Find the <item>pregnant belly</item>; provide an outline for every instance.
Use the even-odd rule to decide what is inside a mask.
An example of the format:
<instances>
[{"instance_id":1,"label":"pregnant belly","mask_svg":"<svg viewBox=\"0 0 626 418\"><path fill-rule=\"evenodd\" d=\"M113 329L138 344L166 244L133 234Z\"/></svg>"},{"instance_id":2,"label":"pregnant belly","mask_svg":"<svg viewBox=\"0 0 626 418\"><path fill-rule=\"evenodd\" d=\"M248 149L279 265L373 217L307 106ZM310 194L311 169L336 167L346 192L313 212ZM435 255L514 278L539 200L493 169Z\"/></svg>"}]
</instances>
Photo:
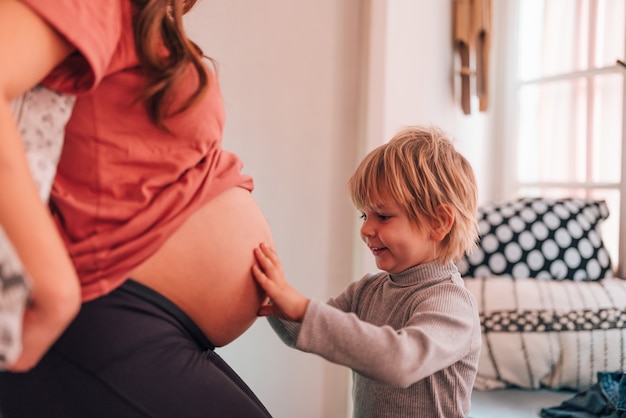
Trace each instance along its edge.
<instances>
[{"instance_id":1,"label":"pregnant belly","mask_svg":"<svg viewBox=\"0 0 626 418\"><path fill-rule=\"evenodd\" d=\"M253 250L261 241L273 245L271 233L268 224L250 192L240 188L234 188L225 192L192 215L165 243L154 255L132 272L131 277L161 293L179 306L199 327L215 346L223 346L236 338L252 325L257 317L256 313L265 296L252 277L251 268L254 259Z\"/></svg>"}]
</instances>

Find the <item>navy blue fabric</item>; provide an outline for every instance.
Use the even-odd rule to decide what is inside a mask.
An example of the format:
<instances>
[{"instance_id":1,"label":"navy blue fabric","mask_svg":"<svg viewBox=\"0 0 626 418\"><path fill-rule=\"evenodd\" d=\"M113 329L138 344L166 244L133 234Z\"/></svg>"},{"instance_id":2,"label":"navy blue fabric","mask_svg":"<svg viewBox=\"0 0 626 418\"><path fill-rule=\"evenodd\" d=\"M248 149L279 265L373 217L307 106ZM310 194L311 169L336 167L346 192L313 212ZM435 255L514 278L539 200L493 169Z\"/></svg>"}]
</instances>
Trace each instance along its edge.
<instances>
[{"instance_id":1,"label":"navy blue fabric","mask_svg":"<svg viewBox=\"0 0 626 418\"><path fill-rule=\"evenodd\" d=\"M541 409L541 418L626 418L626 375L622 372L599 372L597 375L599 381L588 389L577 394L574 397L563 402L558 406Z\"/></svg>"},{"instance_id":2,"label":"navy blue fabric","mask_svg":"<svg viewBox=\"0 0 626 418\"><path fill-rule=\"evenodd\" d=\"M28 373L0 373L0 406L4 418L33 418L44 417L67 418L138 418L143 417L160 418L251 417L268 418L270 414L250 389L228 365L213 350L213 346L186 314L158 293L129 279L124 285L108 295L84 304L78 316L37 366Z\"/></svg>"}]
</instances>

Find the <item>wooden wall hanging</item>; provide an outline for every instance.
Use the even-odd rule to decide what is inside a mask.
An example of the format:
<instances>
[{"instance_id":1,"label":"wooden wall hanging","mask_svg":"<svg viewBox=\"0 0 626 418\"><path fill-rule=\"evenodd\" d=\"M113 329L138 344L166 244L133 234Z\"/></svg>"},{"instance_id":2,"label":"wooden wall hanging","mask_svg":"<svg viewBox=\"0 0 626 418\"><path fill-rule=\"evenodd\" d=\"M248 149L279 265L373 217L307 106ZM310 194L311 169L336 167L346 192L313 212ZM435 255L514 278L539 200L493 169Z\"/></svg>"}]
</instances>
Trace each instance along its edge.
<instances>
[{"instance_id":1,"label":"wooden wall hanging","mask_svg":"<svg viewBox=\"0 0 626 418\"><path fill-rule=\"evenodd\" d=\"M471 114L472 78L475 82L474 94L479 98L479 111L487 111L489 102L489 62L491 42L492 18L492 5L491 0L454 0L454 42L460 56L461 66L459 72L461 83L461 107L465 115Z\"/></svg>"}]
</instances>

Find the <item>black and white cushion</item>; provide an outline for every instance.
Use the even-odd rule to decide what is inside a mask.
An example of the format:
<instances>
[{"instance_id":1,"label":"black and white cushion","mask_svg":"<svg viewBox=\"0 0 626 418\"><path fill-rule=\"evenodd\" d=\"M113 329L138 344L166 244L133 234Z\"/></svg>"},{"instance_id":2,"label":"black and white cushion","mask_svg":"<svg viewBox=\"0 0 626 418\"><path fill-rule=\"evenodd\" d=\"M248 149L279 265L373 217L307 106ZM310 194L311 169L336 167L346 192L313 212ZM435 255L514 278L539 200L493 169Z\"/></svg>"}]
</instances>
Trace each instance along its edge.
<instances>
[{"instance_id":1,"label":"black and white cushion","mask_svg":"<svg viewBox=\"0 0 626 418\"><path fill-rule=\"evenodd\" d=\"M481 318L483 345L480 356L475 387L481 390L509 387L532 389L542 388L584 390L594 383L598 372L626 371L626 280L611 278L594 281L548 280L504 277L487 277L465 280L466 287L473 293L477 301Z\"/></svg>"},{"instance_id":2,"label":"black and white cushion","mask_svg":"<svg viewBox=\"0 0 626 418\"><path fill-rule=\"evenodd\" d=\"M478 217L480 237L478 248L457 263L462 276L476 277L503 276L517 278L532 278L584 280L596 280L612 276L612 267L609 254L604 245L599 229L599 224L609 216L608 208L605 202L589 199L566 198L562 199L536 198L524 198L516 200L483 205L479 209Z\"/></svg>"}]
</instances>

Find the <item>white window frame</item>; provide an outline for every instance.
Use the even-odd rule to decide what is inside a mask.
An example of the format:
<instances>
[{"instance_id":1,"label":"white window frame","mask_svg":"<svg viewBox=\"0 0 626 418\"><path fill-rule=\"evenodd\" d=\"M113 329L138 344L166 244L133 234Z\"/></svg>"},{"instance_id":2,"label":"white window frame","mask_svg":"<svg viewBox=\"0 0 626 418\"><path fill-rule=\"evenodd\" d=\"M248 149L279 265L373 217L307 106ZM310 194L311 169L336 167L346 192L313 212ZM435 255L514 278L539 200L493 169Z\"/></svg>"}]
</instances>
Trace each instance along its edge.
<instances>
[{"instance_id":1,"label":"white window frame","mask_svg":"<svg viewBox=\"0 0 626 418\"><path fill-rule=\"evenodd\" d=\"M575 75L594 75L604 73L620 73L623 77L622 105L623 115L622 121L621 178L618 183L546 183L522 184L517 180L516 138L518 130L518 89L525 84L536 83L539 79L519 82L517 75L518 64L517 57L517 42L516 35L518 31L519 2L528 0L509 0L498 3L494 10L494 33L501 38L501 42L496 41L494 54L496 55L494 84L503 87L494 91L494 103L498 103L498 108L494 110L493 127L494 138L492 155L498 156L494 170L495 187L494 191L497 199L509 199L515 197L518 189L523 186L534 186L572 188L608 189L617 190L620 196L620 213L610 215L619 217L619 240L616 260L611 260L617 264L616 273L618 277L626 278L626 69L617 63L606 67L559 76L543 77L542 81L550 81L568 78ZM625 49L622 59L626 57Z\"/></svg>"}]
</instances>

